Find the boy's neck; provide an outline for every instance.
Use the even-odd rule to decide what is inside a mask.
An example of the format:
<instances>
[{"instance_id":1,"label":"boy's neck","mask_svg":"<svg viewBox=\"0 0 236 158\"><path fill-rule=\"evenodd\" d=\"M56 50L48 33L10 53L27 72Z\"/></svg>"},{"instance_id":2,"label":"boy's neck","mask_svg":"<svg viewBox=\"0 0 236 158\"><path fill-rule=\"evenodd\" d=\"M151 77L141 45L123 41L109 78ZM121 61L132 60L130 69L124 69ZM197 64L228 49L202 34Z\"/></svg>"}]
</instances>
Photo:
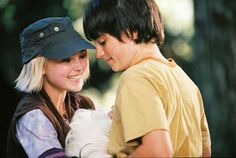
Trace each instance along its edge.
<instances>
[{"instance_id":1,"label":"boy's neck","mask_svg":"<svg viewBox=\"0 0 236 158\"><path fill-rule=\"evenodd\" d=\"M167 59L163 56L158 47L155 43L140 43L136 53L129 65L129 67L130 67L138 63L144 59L150 57L156 58L160 59L164 61L167 61Z\"/></svg>"}]
</instances>

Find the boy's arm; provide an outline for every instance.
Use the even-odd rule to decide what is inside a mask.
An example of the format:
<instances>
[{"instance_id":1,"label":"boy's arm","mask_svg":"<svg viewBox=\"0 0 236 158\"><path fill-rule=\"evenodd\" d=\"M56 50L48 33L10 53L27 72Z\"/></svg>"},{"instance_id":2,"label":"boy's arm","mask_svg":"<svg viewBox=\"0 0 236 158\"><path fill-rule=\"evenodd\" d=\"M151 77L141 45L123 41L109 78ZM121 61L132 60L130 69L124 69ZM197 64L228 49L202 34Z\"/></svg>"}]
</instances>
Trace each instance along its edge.
<instances>
[{"instance_id":1,"label":"boy's arm","mask_svg":"<svg viewBox=\"0 0 236 158\"><path fill-rule=\"evenodd\" d=\"M208 126L207 120L205 115L203 115L202 120L202 127L201 125L202 133L203 147L202 151L203 149L202 157L211 157L211 143L210 134Z\"/></svg>"},{"instance_id":2,"label":"boy's arm","mask_svg":"<svg viewBox=\"0 0 236 158\"><path fill-rule=\"evenodd\" d=\"M173 155L173 150L170 137L169 132L165 130L156 130L147 134L142 137L142 144L131 154L127 157L172 157Z\"/></svg>"}]
</instances>

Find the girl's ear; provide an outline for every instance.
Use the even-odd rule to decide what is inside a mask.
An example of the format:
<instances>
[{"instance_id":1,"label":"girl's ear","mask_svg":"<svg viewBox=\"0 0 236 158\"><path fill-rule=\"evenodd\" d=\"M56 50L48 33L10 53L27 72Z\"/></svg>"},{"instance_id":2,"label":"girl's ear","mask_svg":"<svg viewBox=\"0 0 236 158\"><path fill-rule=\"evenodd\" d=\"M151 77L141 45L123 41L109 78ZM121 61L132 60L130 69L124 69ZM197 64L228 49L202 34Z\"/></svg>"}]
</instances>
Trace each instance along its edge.
<instances>
[{"instance_id":1,"label":"girl's ear","mask_svg":"<svg viewBox=\"0 0 236 158\"><path fill-rule=\"evenodd\" d=\"M46 70L46 64L45 64L42 69L42 75L45 75L46 73L45 68Z\"/></svg>"}]
</instances>

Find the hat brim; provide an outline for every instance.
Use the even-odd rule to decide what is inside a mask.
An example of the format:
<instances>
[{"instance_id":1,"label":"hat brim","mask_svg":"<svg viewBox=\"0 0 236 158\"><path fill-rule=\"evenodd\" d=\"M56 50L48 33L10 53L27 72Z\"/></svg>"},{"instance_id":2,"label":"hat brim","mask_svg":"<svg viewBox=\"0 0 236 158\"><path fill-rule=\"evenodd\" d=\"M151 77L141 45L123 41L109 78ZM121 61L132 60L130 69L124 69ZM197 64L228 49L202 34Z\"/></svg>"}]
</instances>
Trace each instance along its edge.
<instances>
[{"instance_id":1,"label":"hat brim","mask_svg":"<svg viewBox=\"0 0 236 158\"><path fill-rule=\"evenodd\" d=\"M47 48L45 52L41 52L43 53L41 54L47 58L52 59L59 59L57 60L68 58L73 55L85 49L95 49L95 47L91 44L85 40L81 38L77 38L75 39L69 40L59 43L56 45L54 45L54 47L48 49Z\"/></svg>"}]
</instances>

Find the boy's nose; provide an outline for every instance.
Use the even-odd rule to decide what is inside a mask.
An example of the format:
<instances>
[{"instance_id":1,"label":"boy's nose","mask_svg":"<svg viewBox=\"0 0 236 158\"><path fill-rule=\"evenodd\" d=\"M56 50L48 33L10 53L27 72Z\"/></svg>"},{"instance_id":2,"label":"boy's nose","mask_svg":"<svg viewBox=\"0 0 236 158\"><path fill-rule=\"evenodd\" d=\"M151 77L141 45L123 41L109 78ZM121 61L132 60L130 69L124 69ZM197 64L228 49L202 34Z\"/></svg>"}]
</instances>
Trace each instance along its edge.
<instances>
[{"instance_id":1,"label":"boy's nose","mask_svg":"<svg viewBox=\"0 0 236 158\"><path fill-rule=\"evenodd\" d=\"M104 54L104 52L102 48L98 45L96 45L96 58L102 58Z\"/></svg>"}]
</instances>

